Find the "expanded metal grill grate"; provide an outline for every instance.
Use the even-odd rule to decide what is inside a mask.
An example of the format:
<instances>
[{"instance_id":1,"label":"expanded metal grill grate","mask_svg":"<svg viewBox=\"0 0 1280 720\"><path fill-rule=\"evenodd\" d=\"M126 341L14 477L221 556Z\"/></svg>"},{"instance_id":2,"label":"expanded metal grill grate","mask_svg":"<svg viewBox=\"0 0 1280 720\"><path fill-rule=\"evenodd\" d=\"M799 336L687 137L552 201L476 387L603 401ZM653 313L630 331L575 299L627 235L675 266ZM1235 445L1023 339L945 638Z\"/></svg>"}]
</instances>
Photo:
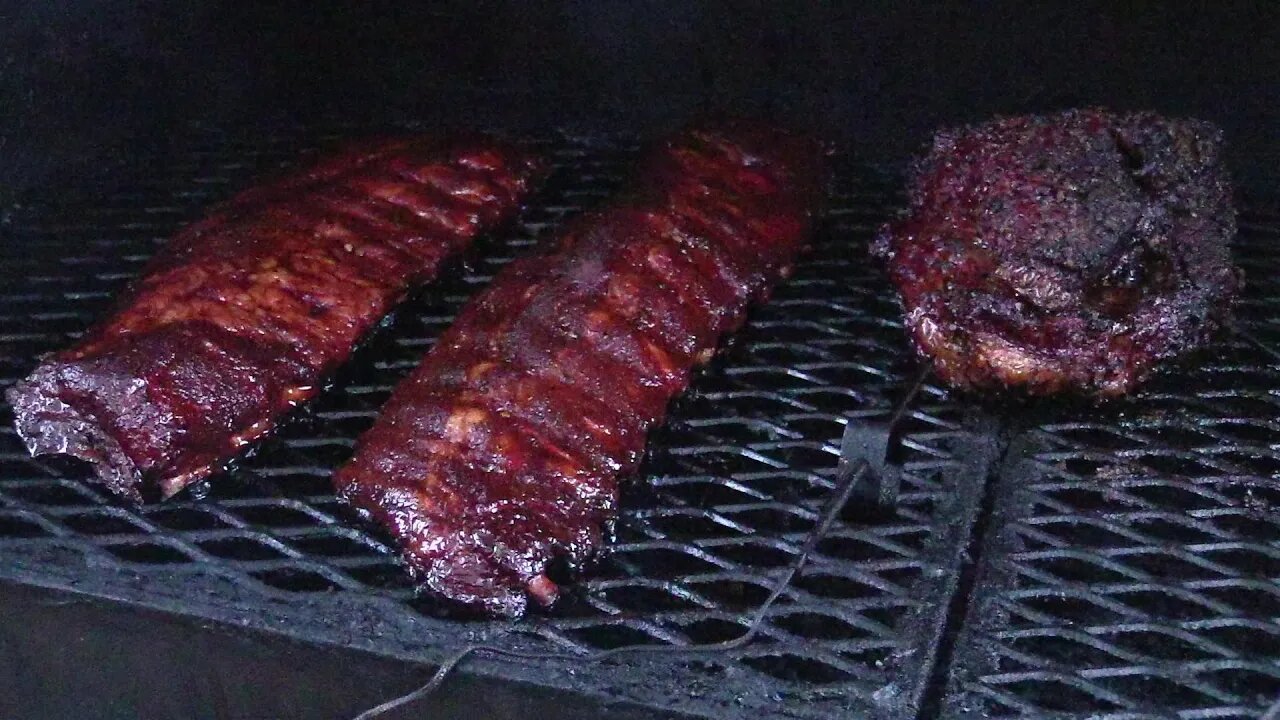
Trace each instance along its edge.
<instances>
[{"instance_id":1,"label":"expanded metal grill grate","mask_svg":"<svg viewBox=\"0 0 1280 720\"><path fill-rule=\"evenodd\" d=\"M1257 718L1280 699L1280 364L1277 357L1229 332L1218 344L1150 384L1139 396L1102 409L1055 407L1031 413L1028 432L1015 441L993 496L993 510L978 568L968 623L961 633L951 675L950 713L955 716L1045 715L1053 711L1097 718ZM1249 285L1239 312L1239 327L1272 349L1280 346L1280 256L1276 255L1280 215L1245 212L1236 253Z\"/></svg>"},{"instance_id":2,"label":"expanded metal grill grate","mask_svg":"<svg viewBox=\"0 0 1280 720\"><path fill-rule=\"evenodd\" d=\"M892 295L866 258L865 243L890 204L885 177L863 168L841 167L831 215L812 255L675 407L668 425L654 435L642 482L631 485L609 554L555 610L513 625L462 619L432 599L416 596L382 533L358 520L331 495L328 479L399 378L410 370L463 303L501 265L569 216L607 196L621 178L634 151L624 144L560 137L540 143L559 166L549 188L526 214L519 231L484 244L458 272L408 303L335 379L333 387L234 470L170 502L140 509L112 500L71 463L27 457L13 432L7 407L0 420L0 575L430 662L476 640L531 650L593 649L655 643L683 646L735 637L802 544L832 483L843 424L886 412L911 378L912 368ZM926 387L908 420L903 494L896 513L872 517L851 507L768 617L760 640L729 655L618 661L591 666L479 661L469 669L706 714L734 716L746 712L818 718L858 709L911 716L925 694L993 449L981 419L934 387ZM67 197L13 210L1 226L6 284L0 294L0 369L6 384L27 373L42 353L65 346L100 313L163 239L213 201L327 140L363 134L370 128L301 129L268 136L228 136L205 130L132 187L100 197Z\"/></svg>"},{"instance_id":3,"label":"expanded metal grill grate","mask_svg":"<svg viewBox=\"0 0 1280 720\"><path fill-rule=\"evenodd\" d=\"M884 717L1062 715L1076 717L1258 718L1280 688L1280 362L1239 337L1226 332L1221 343L1149 385L1138 397L1099 408L1045 403L1001 409L1002 421L929 385L908 417L903 495L895 513L878 515L850 507L766 620L760 640L731 654L622 659L584 666L476 658L466 670L713 716L829 717L840 713ZM864 252L869 235L895 204L893 177L848 163L839 166L831 211L812 254L677 404L626 498L610 554L554 609L516 624L470 620L412 590L386 538L334 500L327 481L398 379L411 369L462 304L499 266L618 185L634 152L625 141L556 137L537 143L557 161L554 178L515 231L479 246L463 267L403 307L334 380L333 387L233 470L167 503L141 508L119 503L91 484L74 463L28 457L13 433L9 408L0 413L0 576L432 663L475 641L526 650L585 650L658 643L679 647L737 637L804 541L831 487L844 423L882 416L902 393L914 370L891 292ZM72 194L0 213L0 379L6 385L30 371L40 354L65 346L97 316L162 241L213 201L324 144L385 128L331 126L240 136L199 129L166 158L150 162L145 179L106 195ZM1280 233L1280 215L1254 212L1244 215L1238 254L1250 278L1240 326L1265 343L1280 347L1280 261L1267 255Z\"/></svg>"}]
</instances>

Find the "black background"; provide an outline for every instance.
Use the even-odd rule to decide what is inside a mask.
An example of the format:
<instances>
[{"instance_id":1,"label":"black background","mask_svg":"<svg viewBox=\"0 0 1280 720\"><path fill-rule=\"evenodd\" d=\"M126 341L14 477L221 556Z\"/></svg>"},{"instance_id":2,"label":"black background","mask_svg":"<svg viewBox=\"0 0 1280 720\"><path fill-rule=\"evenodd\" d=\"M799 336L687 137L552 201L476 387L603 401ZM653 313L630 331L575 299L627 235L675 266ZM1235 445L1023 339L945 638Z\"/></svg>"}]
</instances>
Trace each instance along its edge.
<instances>
[{"instance_id":1,"label":"black background","mask_svg":"<svg viewBox=\"0 0 1280 720\"><path fill-rule=\"evenodd\" d=\"M0 198L26 186L65 187L104 161L160 150L177 127L194 120L230 125L333 117L424 120L449 124L481 124L524 131L555 127L648 132L701 112L721 110L757 114L817 130L874 161L901 161L927 140L934 127L992 115L1092 104L1199 116L1222 124L1231 143L1231 162L1242 186L1271 195L1268 175L1280 159L1280 3L1068 3L740 2L708 3L643 0L560 0L556 2L128 2L121 0L9 0L0 17Z\"/></svg>"}]
</instances>

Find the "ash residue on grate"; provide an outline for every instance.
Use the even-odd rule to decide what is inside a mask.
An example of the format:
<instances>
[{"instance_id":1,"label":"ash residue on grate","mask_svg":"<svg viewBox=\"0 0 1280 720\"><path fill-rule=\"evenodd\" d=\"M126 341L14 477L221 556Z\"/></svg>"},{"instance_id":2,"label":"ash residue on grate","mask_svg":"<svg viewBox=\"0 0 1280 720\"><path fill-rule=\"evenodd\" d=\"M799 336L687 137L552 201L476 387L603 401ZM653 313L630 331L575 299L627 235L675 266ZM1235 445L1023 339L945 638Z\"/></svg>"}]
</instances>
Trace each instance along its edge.
<instances>
[{"instance_id":1,"label":"ash residue on grate","mask_svg":"<svg viewBox=\"0 0 1280 720\"><path fill-rule=\"evenodd\" d=\"M1014 451L1023 458L1007 469L997 489L993 527L982 557L978 586L956 656L949 709L953 716L1039 716L1054 710L1075 717L1181 717L1258 718L1280 695L1280 484L1280 361L1239 336L1224 332L1221 343L1154 382L1135 398L1093 413L1063 408L1045 413ZM1238 252L1250 283L1238 315L1241 329L1274 348L1280 344L1280 267L1272 249L1280 233L1278 218L1244 214Z\"/></svg>"},{"instance_id":2,"label":"ash residue on grate","mask_svg":"<svg viewBox=\"0 0 1280 720\"><path fill-rule=\"evenodd\" d=\"M891 205L884 176L853 165L841 166L829 221L807 260L672 411L669 425L655 434L641 482L633 484L611 551L555 610L526 620L519 637L506 635L509 625L458 618L452 609L414 594L384 536L359 521L329 493L328 475L345 459L396 381L411 369L464 301L493 271L570 216L606 197L624 175L632 150L628 143L558 137L539 143L556 159L558 171L517 232L484 243L460 271L406 304L314 404L230 472L173 502L138 509L121 504L84 481L83 470L67 462L28 458L11 430L8 408L0 412L0 568L6 577L65 586L320 641L433 662L478 639L516 644L525 649L605 648L657 642L680 646L736 637L801 544L831 486L843 423L885 412L910 379L911 365L892 295L865 255L866 242ZM477 663L476 671L715 715L746 713L814 717L869 709L888 716L912 716L927 683L993 446L975 432L975 418L931 386L917 400L908 424L903 496L896 513L875 517L851 507L765 623L761 641L727 656L661 662L636 660L573 668L504 662ZM174 228L260 173L280 167L328 140L365 134L370 128L305 129L240 137L202 130L138 186L19 209L3 229L3 260L16 280L0 289L0 376L8 384L30 370L40 354L65 346L98 314Z\"/></svg>"}]
</instances>

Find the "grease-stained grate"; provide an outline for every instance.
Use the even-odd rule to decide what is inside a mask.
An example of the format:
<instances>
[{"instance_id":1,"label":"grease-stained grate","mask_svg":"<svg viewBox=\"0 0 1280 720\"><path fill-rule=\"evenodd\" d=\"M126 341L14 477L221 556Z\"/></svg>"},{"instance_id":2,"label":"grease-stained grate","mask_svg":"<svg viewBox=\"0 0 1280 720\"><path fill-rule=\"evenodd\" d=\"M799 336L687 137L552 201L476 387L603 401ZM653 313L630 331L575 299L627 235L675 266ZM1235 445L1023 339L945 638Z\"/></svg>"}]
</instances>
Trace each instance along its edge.
<instances>
[{"instance_id":1,"label":"grease-stained grate","mask_svg":"<svg viewBox=\"0 0 1280 720\"><path fill-rule=\"evenodd\" d=\"M462 619L429 598L416 597L383 536L334 500L327 481L398 379L408 372L465 300L495 269L573 213L604 198L618 182L633 151L617 143L559 138L539 143L558 162L557 174L516 231L480 247L464 268L407 304L335 379L333 388L236 468L170 503L141 508L120 504L84 481L82 469L55 460L27 458L12 431L8 408L0 419L0 574L23 579L431 662L477 639L525 649L604 648L652 642L681 646L736 637L801 545L832 482L843 423L887 411L909 380L911 366L892 296L865 256L866 241L889 207L884 178L863 168L841 167L830 217L813 253L672 411L669 425L654 435L642 482L632 485L610 554L555 610L512 625ZM765 622L760 641L726 656L616 662L583 668L493 661L475 663L475 670L702 713L824 717L854 709L910 717L925 691L992 448L980 419L929 386L908 420L903 494L896 512L872 518L851 507ZM92 320L172 229L256 174L293 159L326 136L306 129L270 136L232 137L204 131L136 186L101 197L69 198L12 211L2 227L7 278L0 311L0 369L7 384L29 371L40 354L65 345ZM362 134L368 128L338 128L330 138Z\"/></svg>"},{"instance_id":2,"label":"grease-stained grate","mask_svg":"<svg viewBox=\"0 0 1280 720\"><path fill-rule=\"evenodd\" d=\"M1015 446L994 496L993 518L979 569L969 619L954 658L949 709L953 715L1041 715L1054 711L1077 717L1257 718L1280 697L1280 362L1249 343L1225 333L1219 344L1154 382L1134 398L1096 412L1073 407L1044 410L1031 420L1032 429ZM1280 265L1273 249L1280 236L1280 216L1245 212L1236 252L1250 283L1239 311L1239 327L1275 348L1280 345Z\"/></svg>"}]
</instances>

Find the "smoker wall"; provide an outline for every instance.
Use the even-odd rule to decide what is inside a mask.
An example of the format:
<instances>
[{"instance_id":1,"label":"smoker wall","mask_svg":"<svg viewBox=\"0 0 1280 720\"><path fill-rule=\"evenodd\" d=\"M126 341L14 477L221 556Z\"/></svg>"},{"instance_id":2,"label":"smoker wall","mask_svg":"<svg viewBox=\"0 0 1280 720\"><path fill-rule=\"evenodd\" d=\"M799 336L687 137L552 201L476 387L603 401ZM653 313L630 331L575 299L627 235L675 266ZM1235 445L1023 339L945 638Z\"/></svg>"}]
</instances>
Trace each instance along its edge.
<instances>
[{"instance_id":1,"label":"smoker wall","mask_svg":"<svg viewBox=\"0 0 1280 720\"><path fill-rule=\"evenodd\" d=\"M136 3L123 0L18 0L0 11L0 199L31 185L67 186L105 159L162 149L171 127L195 119L221 123L276 122L320 113L421 119L535 129L552 125L644 131L700 111L724 108L772 115L840 137L872 159L899 160L925 140L933 126L987 115L1093 103L1198 115L1223 124L1232 142L1232 164L1244 184L1263 191L1263 172L1280 161L1275 130L1280 124L1280 47L1266 31L1280 26L1280 3L1205 3L1200 9L1110 2L1062 3L978 2L949 5L884 1L840 3L737 2L705 3L631 0L477 1L427 3L279 2Z\"/></svg>"}]
</instances>

